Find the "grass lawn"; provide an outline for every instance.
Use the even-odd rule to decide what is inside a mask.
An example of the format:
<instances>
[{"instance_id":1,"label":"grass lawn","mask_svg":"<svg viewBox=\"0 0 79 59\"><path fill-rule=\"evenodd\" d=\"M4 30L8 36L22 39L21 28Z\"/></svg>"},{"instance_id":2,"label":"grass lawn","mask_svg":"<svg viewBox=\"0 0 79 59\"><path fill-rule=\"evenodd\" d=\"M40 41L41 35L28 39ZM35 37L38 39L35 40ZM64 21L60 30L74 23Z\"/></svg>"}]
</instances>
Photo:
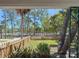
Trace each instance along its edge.
<instances>
[{"instance_id":1,"label":"grass lawn","mask_svg":"<svg viewBox=\"0 0 79 59\"><path fill-rule=\"evenodd\" d=\"M31 41L27 44L26 42L27 46L27 47L34 48L36 48L39 43L46 43L50 46L51 45L58 45L58 44L57 40L32 40L34 39L30 40Z\"/></svg>"}]
</instances>

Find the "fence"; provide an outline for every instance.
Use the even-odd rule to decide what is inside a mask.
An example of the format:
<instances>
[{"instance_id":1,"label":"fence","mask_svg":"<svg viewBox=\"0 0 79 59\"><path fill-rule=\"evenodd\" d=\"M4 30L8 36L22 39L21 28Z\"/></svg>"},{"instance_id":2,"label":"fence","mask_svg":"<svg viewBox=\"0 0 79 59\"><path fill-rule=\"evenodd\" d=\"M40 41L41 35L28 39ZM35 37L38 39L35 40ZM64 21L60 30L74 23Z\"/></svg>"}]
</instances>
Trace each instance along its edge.
<instances>
[{"instance_id":1,"label":"fence","mask_svg":"<svg viewBox=\"0 0 79 59\"><path fill-rule=\"evenodd\" d=\"M20 45L20 48L25 48L26 44L24 43L28 43L28 42L30 39L29 35L28 37L24 37L23 39L19 38L14 38L13 40L9 40L6 42L4 42L0 43L0 58L1 58L10 57L8 56L12 53L11 52L15 51L15 47L18 48L19 48Z\"/></svg>"}]
</instances>

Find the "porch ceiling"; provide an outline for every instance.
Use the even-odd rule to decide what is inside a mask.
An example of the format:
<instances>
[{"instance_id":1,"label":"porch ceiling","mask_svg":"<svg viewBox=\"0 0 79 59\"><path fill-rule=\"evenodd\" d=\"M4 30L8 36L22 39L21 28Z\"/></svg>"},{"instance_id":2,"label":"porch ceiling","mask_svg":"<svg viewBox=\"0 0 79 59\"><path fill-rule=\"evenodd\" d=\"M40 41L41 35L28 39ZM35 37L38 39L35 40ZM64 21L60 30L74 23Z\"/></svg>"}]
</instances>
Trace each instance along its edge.
<instances>
[{"instance_id":1,"label":"porch ceiling","mask_svg":"<svg viewBox=\"0 0 79 59\"><path fill-rule=\"evenodd\" d=\"M79 0L0 0L0 8L41 8L39 7L44 8L67 8L71 6L79 6Z\"/></svg>"}]
</instances>

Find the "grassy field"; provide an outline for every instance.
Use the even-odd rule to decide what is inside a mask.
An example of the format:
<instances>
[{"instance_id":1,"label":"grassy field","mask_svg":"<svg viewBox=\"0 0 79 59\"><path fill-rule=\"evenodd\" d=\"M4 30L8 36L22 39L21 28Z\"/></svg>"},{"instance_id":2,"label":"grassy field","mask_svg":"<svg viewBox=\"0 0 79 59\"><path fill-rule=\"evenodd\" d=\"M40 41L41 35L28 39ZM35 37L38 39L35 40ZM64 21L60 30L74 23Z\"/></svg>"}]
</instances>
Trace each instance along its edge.
<instances>
[{"instance_id":1,"label":"grassy field","mask_svg":"<svg viewBox=\"0 0 79 59\"><path fill-rule=\"evenodd\" d=\"M26 42L27 47L34 48L36 48L39 43L47 43L50 47L50 45L54 46L52 45L58 45L58 44L57 40L32 40L34 39L30 40L31 41L27 44Z\"/></svg>"}]
</instances>

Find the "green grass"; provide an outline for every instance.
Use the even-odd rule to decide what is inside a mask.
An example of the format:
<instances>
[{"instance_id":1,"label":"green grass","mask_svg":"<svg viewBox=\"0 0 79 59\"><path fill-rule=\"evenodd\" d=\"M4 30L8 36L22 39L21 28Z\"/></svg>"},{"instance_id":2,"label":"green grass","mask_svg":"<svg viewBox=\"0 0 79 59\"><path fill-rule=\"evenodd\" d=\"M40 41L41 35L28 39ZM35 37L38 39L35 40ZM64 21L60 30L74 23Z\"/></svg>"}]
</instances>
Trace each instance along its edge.
<instances>
[{"instance_id":1,"label":"green grass","mask_svg":"<svg viewBox=\"0 0 79 59\"><path fill-rule=\"evenodd\" d=\"M58 45L58 44L57 40L32 40L34 39L30 40L30 41L27 45L27 47L34 48L36 48L39 43L47 43L50 47L50 45L54 46L52 45Z\"/></svg>"}]
</instances>

